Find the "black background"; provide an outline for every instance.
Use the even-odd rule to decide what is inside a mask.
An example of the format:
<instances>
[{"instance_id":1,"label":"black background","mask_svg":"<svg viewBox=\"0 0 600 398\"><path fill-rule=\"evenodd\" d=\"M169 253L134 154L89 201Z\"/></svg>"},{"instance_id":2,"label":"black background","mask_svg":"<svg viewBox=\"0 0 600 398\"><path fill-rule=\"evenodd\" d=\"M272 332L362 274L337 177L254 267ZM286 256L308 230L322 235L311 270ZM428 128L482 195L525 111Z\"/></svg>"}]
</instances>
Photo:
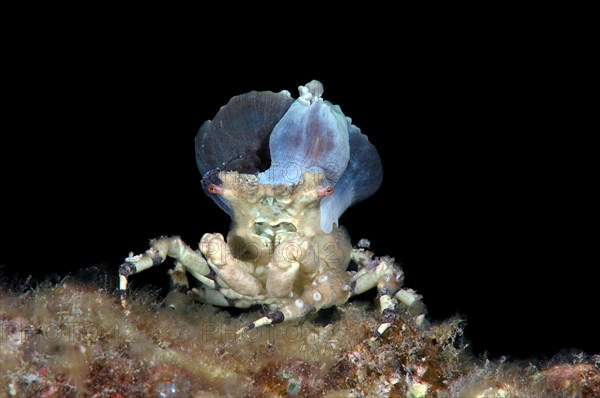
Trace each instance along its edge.
<instances>
[{"instance_id":1,"label":"black background","mask_svg":"<svg viewBox=\"0 0 600 398\"><path fill-rule=\"evenodd\" d=\"M599 302L597 292L597 224L593 220L597 202L591 197L598 180L591 163L598 160L585 123L592 109L579 95L578 67L557 65L553 51L528 44L513 46L500 36L479 41L440 34L427 39L417 34L385 44L383 51L354 46L347 40L329 51L335 63L316 57L308 47L291 48L281 53L266 51L256 43L239 43L240 47L217 46L203 39L182 48L156 38L109 38L102 34L82 40L70 32L46 37L42 35L26 45L16 45L4 75L7 122L2 135L2 234L0 260L5 272L41 275L72 272L81 267L105 263L117 279L117 268L129 251L144 252L150 238L176 233L194 247L205 232L227 232L229 218L202 193L194 156L194 138L201 124L212 117L232 96L253 90L290 91L295 98L298 86L316 78L325 85L325 99L340 105L378 148L384 167L384 183L376 195L348 210L341 220L355 241L367 236L377 254L394 256L406 273L406 284L424 295L432 321L459 314L467 319L466 335L477 353L489 352L493 356L529 357L557 354L561 349L580 348L591 354L600 352L599 327L593 324ZM166 267L133 278L134 282L166 280ZM251 55L236 52L245 46Z\"/></svg>"}]
</instances>

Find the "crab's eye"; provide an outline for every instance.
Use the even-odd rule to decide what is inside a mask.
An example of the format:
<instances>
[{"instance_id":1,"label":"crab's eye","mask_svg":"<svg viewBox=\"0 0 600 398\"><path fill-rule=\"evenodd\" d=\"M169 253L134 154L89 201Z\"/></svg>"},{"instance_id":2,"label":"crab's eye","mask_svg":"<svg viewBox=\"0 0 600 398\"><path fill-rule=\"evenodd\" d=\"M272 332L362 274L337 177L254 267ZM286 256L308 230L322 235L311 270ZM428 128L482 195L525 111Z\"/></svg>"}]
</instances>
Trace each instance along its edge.
<instances>
[{"instance_id":1,"label":"crab's eye","mask_svg":"<svg viewBox=\"0 0 600 398\"><path fill-rule=\"evenodd\" d=\"M323 197L331 195L334 191L334 190L333 186L321 186L317 188L317 192L319 196Z\"/></svg>"},{"instance_id":2,"label":"crab's eye","mask_svg":"<svg viewBox=\"0 0 600 398\"><path fill-rule=\"evenodd\" d=\"M207 189L209 193L214 194L220 194L223 192L223 188L222 185L212 183L208 185Z\"/></svg>"}]
</instances>

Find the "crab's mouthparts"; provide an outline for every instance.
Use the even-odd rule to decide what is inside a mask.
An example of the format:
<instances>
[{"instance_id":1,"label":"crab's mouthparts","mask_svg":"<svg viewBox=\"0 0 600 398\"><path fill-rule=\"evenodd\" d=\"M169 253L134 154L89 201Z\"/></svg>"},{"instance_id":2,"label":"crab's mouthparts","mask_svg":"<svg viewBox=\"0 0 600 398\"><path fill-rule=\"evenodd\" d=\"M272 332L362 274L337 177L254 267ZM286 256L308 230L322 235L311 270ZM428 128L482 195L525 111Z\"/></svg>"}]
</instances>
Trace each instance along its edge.
<instances>
[{"instance_id":1,"label":"crab's mouthparts","mask_svg":"<svg viewBox=\"0 0 600 398\"><path fill-rule=\"evenodd\" d=\"M287 232L297 232L297 228L294 224L286 222L282 222L275 225L265 222L258 222L254 224L255 228L255 234L265 236L273 239L276 235Z\"/></svg>"}]
</instances>

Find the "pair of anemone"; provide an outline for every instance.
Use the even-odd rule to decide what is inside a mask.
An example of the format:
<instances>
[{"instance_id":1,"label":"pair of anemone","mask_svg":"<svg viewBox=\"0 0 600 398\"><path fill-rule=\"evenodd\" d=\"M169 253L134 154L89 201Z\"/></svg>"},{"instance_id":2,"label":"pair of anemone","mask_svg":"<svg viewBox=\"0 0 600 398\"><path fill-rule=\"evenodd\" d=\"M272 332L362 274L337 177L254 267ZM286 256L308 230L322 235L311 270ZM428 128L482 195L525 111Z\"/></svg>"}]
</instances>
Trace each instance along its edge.
<instances>
[{"instance_id":1,"label":"pair of anemone","mask_svg":"<svg viewBox=\"0 0 600 398\"><path fill-rule=\"evenodd\" d=\"M203 178L202 182L205 192L226 212L233 217L232 205L219 194L218 172L223 171L236 171L240 173L257 175L259 184L284 185L295 185L300 181L305 171L322 172L325 176L325 194L320 203L320 226L324 233L330 233L340 217L348 207L374 193L381 186L383 172L380 159L376 149L338 106L322 99L323 87L318 81L312 81L305 86L299 86L300 96L295 101L288 92L253 92L233 97L226 106L222 107L214 119L203 124L196 138L196 161Z\"/></svg>"}]
</instances>

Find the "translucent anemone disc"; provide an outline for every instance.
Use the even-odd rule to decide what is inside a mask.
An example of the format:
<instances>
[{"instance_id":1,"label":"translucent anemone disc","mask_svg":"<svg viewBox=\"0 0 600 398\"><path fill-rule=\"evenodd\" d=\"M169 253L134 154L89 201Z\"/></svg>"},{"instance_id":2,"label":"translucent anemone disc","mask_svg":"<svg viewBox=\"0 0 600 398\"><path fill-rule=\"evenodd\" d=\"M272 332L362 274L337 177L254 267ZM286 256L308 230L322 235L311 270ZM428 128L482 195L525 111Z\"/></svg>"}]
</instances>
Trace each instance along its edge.
<instances>
[{"instance_id":1,"label":"translucent anemone disc","mask_svg":"<svg viewBox=\"0 0 600 398\"><path fill-rule=\"evenodd\" d=\"M259 182L267 184L276 184L295 185L300 179L305 170L324 171L328 183L335 184L346 168L350 156L348 124L344 115L339 107L319 98L313 102L304 101L300 99L293 104L275 127L269 141L270 152L272 161L270 168L263 173L259 174Z\"/></svg>"},{"instance_id":2,"label":"translucent anemone disc","mask_svg":"<svg viewBox=\"0 0 600 398\"><path fill-rule=\"evenodd\" d=\"M378 190L383 180L383 172L380 158L374 145L370 143L367 136L361 133L360 128L350 124L350 159L344 172L335 185L335 189L332 195L323 198L320 203L321 211L321 229L327 233L331 233L334 223L338 224L338 220L348 207L370 196Z\"/></svg>"},{"instance_id":3,"label":"translucent anemone disc","mask_svg":"<svg viewBox=\"0 0 600 398\"><path fill-rule=\"evenodd\" d=\"M273 129L287 111L294 101L288 92L284 91L279 93L255 91L233 97L227 104L221 108L213 120L206 121L201 127L195 139L196 162L203 179L202 184L206 194L212 198L220 207L230 215L232 214L228 203L220 196L208 192L208 186L212 183L219 183L217 176L219 171L237 171L241 173L255 174L266 169L270 166L269 139Z\"/></svg>"}]
</instances>

